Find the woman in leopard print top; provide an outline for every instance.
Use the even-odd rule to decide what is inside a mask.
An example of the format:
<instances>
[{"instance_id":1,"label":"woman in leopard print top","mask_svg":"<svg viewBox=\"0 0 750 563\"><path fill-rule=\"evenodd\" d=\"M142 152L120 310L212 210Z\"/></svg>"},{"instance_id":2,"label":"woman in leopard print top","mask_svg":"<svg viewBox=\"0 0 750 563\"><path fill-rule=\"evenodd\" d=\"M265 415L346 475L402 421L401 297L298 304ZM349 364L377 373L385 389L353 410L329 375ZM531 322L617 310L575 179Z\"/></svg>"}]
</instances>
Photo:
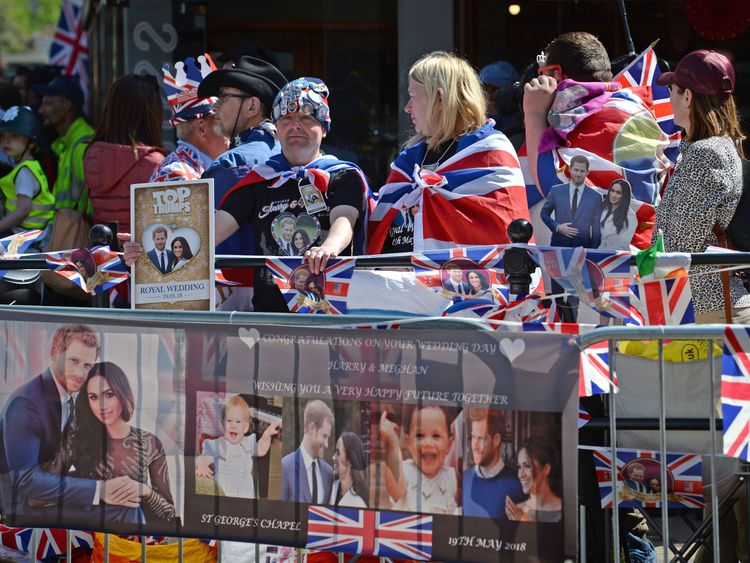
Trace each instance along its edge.
<instances>
[{"instance_id":1,"label":"woman in leopard print top","mask_svg":"<svg viewBox=\"0 0 750 563\"><path fill-rule=\"evenodd\" d=\"M675 70L661 75L656 82L670 87L670 99L674 112L675 123L684 129L685 135L680 147L677 165L664 191L661 203L657 208L654 235L663 230L665 251L701 253L709 246L719 244L713 230L715 223L725 229L734 215L742 192L741 161L743 139L735 103L732 97L735 81L734 68L725 56L713 51L700 50L688 54L678 65ZM704 274L715 267L696 267L691 269L691 285L697 322L723 322L723 292L720 274ZM750 299L739 278L732 276L730 283L734 322L747 322L750 318Z\"/></svg>"}]
</instances>

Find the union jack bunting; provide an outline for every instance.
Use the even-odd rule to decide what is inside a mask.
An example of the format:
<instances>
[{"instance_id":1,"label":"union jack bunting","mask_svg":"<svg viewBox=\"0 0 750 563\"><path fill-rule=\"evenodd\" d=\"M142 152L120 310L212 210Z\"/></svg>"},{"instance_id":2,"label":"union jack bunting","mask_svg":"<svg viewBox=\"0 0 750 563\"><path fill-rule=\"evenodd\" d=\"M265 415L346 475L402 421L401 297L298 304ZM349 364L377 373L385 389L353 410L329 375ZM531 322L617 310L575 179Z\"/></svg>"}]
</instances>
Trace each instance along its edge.
<instances>
[{"instance_id":1,"label":"union jack bunting","mask_svg":"<svg viewBox=\"0 0 750 563\"><path fill-rule=\"evenodd\" d=\"M637 283L630 286L631 296L631 304L634 310L630 320L626 318L625 323L642 326L649 325L678 325L694 323L695 319L689 277L685 276L676 278L660 279Z\"/></svg>"},{"instance_id":2,"label":"union jack bunting","mask_svg":"<svg viewBox=\"0 0 750 563\"><path fill-rule=\"evenodd\" d=\"M83 27L83 12L81 0L65 0L62 5L61 14L50 48L49 64L62 67L62 74L66 76L77 76L84 95L88 98L88 55L87 34Z\"/></svg>"},{"instance_id":3,"label":"union jack bunting","mask_svg":"<svg viewBox=\"0 0 750 563\"><path fill-rule=\"evenodd\" d=\"M579 429L587 424L592 418L591 414L586 411L583 407L579 405L578 423L577 426Z\"/></svg>"},{"instance_id":4,"label":"union jack bunting","mask_svg":"<svg viewBox=\"0 0 750 563\"><path fill-rule=\"evenodd\" d=\"M701 454L666 453L668 484L661 483L660 471L661 461L659 452L654 451L617 448L617 506L622 507L634 507L657 508L661 507L661 491L663 486L667 487L668 508L704 508L702 476ZM612 508L613 503L611 450L607 448L592 448L600 491L602 508ZM639 476L633 470L637 463Z\"/></svg>"},{"instance_id":5,"label":"union jack bunting","mask_svg":"<svg viewBox=\"0 0 750 563\"><path fill-rule=\"evenodd\" d=\"M110 250L108 246L101 246L90 249L83 248L69 251L46 253L46 261L52 270L76 284L85 292L96 295L109 289L129 279L129 273L119 254Z\"/></svg>"},{"instance_id":6,"label":"union jack bunting","mask_svg":"<svg viewBox=\"0 0 750 563\"><path fill-rule=\"evenodd\" d=\"M198 152L196 148L183 140L179 140L177 144L177 148L172 152L157 166L148 182L163 182L184 181L200 179L206 168L204 160Z\"/></svg>"},{"instance_id":7,"label":"union jack bunting","mask_svg":"<svg viewBox=\"0 0 750 563\"><path fill-rule=\"evenodd\" d=\"M40 230L34 230L14 234L0 239L0 255L7 259L11 256L15 255L22 254L36 241L43 235L44 231Z\"/></svg>"},{"instance_id":8,"label":"union jack bunting","mask_svg":"<svg viewBox=\"0 0 750 563\"><path fill-rule=\"evenodd\" d=\"M417 514L396 513L338 507L309 506L308 511L308 526L307 547L313 549L354 553L373 556L422 560L430 560L432 553L432 516Z\"/></svg>"},{"instance_id":9,"label":"union jack bunting","mask_svg":"<svg viewBox=\"0 0 750 563\"><path fill-rule=\"evenodd\" d=\"M503 274L503 258L506 246L480 246L428 251L412 254L411 261L417 280L439 293L454 303L467 300L475 301L479 300L484 303L507 304L509 300L507 283ZM451 278L450 270L461 270L461 279L454 282ZM469 279L469 275L475 282L474 286Z\"/></svg>"},{"instance_id":10,"label":"union jack bunting","mask_svg":"<svg viewBox=\"0 0 750 563\"><path fill-rule=\"evenodd\" d=\"M528 209L525 201L523 177L515 150L504 134L493 128L494 123L490 119L482 128L459 139L455 154L439 164L434 172L420 166L427 151L426 143L421 142L402 151L391 165L391 171L386 184L379 190L377 204L371 215L368 230L368 254L379 254L384 245L390 228L402 209L420 208L414 216L413 249L419 252L462 245L482 245L510 242L506 230L511 221L518 218L529 219Z\"/></svg>"},{"instance_id":11,"label":"union jack bunting","mask_svg":"<svg viewBox=\"0 0 750 563\"><path fill-rule=\"evenodd\" d=\"M586 249L586 270L587 276L583 279L590 282L594 299L592 306L601 314L613 318L626 318L631 316L630 297L630 286L633 282L634 278L630 264L631 256L631 251L605 250L598 250Z\"/></svg>"},{"instance_id":12,"label":"union jack bunting","mask_svg":"<svg viewBox=\"0 0 750 563\"><path fill-rule=\"evenodd\" d=\"M29 548L32 532L32 528L12 528L4 525L0 525L0 543L6 547L20 552L27 553Z\"/></svg>"},{"instance_id":13,"label":"union jack bunting","mask_svg":"<svg viewBox=\"0 0 750 563\"><path fill-rule=\"evenodd\" d=\"M236 286L240 286L242 283L227 279L221 269L215 269L215 282L217 286L227 286L231 287Z\"/></svg>"},{"instance_id":14,"label":"union jack bunting","mask_svg":"<svg viewBox=\"0 0 750 563\"><path fill-rule=\"evenodd\" d=\"M750 333L748 328L727 326L725 330L725 343L722 367L722 377L721 396L723 420L723 437L724 453L729 456L735 457L750 461L750 355Z\"/></svg>"},{"instance_id":15,"label":"union jack bunting","mask_svg":"<svg viewBox=\"0 0 750 563\"><path fill-rule=\"evenodd\" d=\"M609 364L609 346L608 341L602 341L588 347L580 353L579 397L591 396L593 395L609 393L612 388L617 393L617 376L610 373Z\"/></svg>"},{"instance_id":16,"label":"union jack bunting","mask_svg":"<svg viewBox=\"0 0 750 563\"><path fill-rule=\"evenodd\" d=\"M25 252L35 241L41 237L44 231L40 230L35 230L14 234L0 239L0 259L14 259ZM0 280L7 274L7 271L0 270Z\"/></svg>"},{"instance_id":17,"label":"union jack bunting","mask_svg":"<svg viewBox=\"0 0 750 563\"><path fill-rule=\"evenodd\" d=\"M529 247L531 255L543 271L553 278L570 293L579 296L583 302L603 315L618 318L626 318L631 316L630 299L630 285L633 281L630 265L631 252L627 251L609 250L594 250L581 248Z\"/></svg>"},{"instance_id":18,"label":"union jack bunting","mask_svg":"<svg viewBox=\"0 0 750 563\"><path fill-rule=\"evenodd\" d=\"M39 532L39 541L35 557L38 560L64 555L67 550L66 530L59 529L41 528ZM0 543L4 546L23 553L28 553L31 548L33 528L12 528L0 524ZM71 548L85 547L93 548L93 538L90 533L70 529Z\"/></svg>"},{"instance_id":19,"label":"union jack bunting","mask_svg":"<svg viewBox=\"0 0 750 563\"><path fill-rule=\"evenodd\" d=\"M347 299L351 277L355 266L355 261L351 258L330 259L323 273L316 275L311 273L303 257L267 257L266 266L271 273L285 300L291 312L306 314L334 314L343 315L347 313Z\"/></svg>"}]
</instances>

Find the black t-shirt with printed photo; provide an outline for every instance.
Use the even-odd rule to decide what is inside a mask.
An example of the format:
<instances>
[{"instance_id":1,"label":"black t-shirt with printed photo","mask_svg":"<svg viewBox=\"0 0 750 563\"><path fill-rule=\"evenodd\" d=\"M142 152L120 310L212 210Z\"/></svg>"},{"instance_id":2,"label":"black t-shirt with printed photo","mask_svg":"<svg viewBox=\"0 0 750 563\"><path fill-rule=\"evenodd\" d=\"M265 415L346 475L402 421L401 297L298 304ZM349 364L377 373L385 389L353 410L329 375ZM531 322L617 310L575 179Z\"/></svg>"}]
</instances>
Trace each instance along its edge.
<instances>
[{"instance_id":1,"label":"black t-shirt with printed photo","mask_svg":"<svg viewBox=\"0 0 750 563\"><path fill-rule=\"evenodd\" d=\"M413 242L414 232L414 216L419 210L418 204L410 208L399 209L390 226L380 254L385 254L405 252L412 252L414 248ZM458 143L454 141L448 141L435 148L427 151L422 162L422 167L434 170L440 164L454 156Z\"/></svg>"},{"instance_id":2,"label":"black t-shirt with printed photo","mask_svg":"<svg viewBox=\"0 0 750 563\"><path fill-rule=\"evenodd\" d=\"M267 256L301 256L310 247L319 245L326 239L330 226L330 210L341 205L351 206L361 212L355 226L355 235L361 227L361 217L363 201L363 185L359 174L353 170L342 170L331 174L327 190L322 196L327 208L314 213L308 213L304 203L299 181L295 179L288 181L278 188L269 188L269 182L252 184L236 190L229 195L220 208L232 215L240 227L252 224L256 253ZM288 312L288 307L269 271L265 268L256 269L253 304L256 312ZM304 193L308 200L308 206L322 207L309 190ZM339 255L352 255L351 243ZM302 186L310 183L303 179Z\"/></svg>"}]
</instances>

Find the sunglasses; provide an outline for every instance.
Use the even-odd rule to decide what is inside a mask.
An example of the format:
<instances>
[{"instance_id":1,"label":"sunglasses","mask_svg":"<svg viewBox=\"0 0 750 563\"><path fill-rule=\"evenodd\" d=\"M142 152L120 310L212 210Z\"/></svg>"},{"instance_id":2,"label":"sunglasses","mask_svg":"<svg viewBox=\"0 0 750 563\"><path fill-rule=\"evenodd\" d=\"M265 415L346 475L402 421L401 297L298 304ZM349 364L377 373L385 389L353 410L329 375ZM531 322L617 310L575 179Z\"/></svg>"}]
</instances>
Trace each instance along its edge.
<instances>
[{"instance_id":1,"label":"sunglasses","mask_svg":"<svg viewBox=\"0 0 750 563\"><path fill-rule=\"evenodd\" d=\"M555 72L562 72L561 66L557 64L547 65L539 67L538 72L539 77L548 73L552 73L549 75L554 75Z\"/></svg>"}]
</instances>

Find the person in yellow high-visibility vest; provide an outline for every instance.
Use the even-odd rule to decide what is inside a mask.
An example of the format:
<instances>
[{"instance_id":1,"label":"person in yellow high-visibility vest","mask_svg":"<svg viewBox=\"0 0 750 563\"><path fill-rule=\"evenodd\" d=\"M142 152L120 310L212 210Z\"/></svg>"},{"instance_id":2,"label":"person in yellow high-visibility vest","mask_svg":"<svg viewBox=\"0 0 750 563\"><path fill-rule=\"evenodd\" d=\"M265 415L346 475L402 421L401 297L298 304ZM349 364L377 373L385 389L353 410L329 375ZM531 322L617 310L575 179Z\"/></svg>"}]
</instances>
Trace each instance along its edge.
<instances>
[{"instance_id":1,"label":"person in yellow high-visibility vest","mask_svg":"<svg viewBox=\"0 0 750 563\"><path fill-rule=\"evenodd\" d=\"M84 95L77 76L58 76L48 84L35 86L35 92L43 99L38 112L45 125L53 127L59 136L51 145L52 151L58 156L57 177L52 190L55 200L55 209L74 208L89 218L93 212L87 189L84 182L83 157L94 131L83 115Z\"/></svg>"},{"instance_id":2,"label":"person in yellow high-visibility vest","mask_svg":"<svg viewBox=\"0 0 750 563\"><path fill-rule=\"evenodd\" d=\"M0 222L0 236L6 236L15 233L33 230L48 230L54 211L54 198L49 189L47 179L39 163L33 156L41 130L41 124L31 109L26 106L13 106L6 111L0 119L0 145L4 151L16 164L12 171L0 179L0 190L5 200L3 213Z\"/></svg>"}]
</instances>

